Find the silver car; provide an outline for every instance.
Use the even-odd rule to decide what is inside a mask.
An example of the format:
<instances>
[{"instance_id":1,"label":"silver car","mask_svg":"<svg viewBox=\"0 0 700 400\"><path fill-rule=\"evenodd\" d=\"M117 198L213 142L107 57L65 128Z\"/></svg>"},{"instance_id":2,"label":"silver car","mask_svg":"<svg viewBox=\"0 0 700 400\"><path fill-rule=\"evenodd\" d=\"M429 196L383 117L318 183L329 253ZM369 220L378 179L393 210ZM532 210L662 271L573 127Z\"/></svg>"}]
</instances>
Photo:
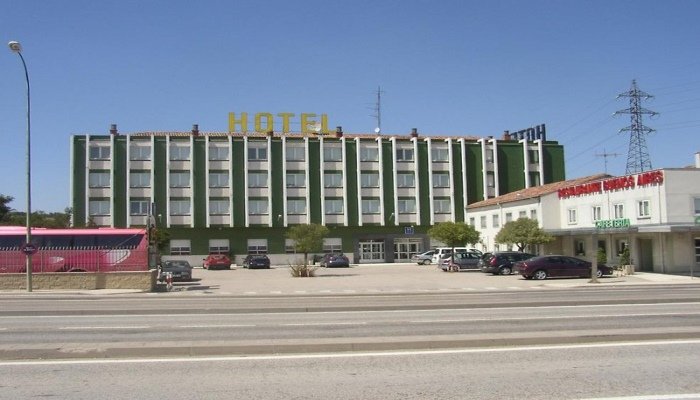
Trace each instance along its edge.
<instances>
[{"instance_id":1,"label":"silver car","mask_svg":"<svg viewBox=\"0 0 700 400\"><path fill-rule=\"evenodd\" d=\"M435 250L431 250L418 254L416 254L411 257L412 262L415 262L420 265L426 265L431 264L433 255L435 254Z\"/></svg>"}]
</instances>

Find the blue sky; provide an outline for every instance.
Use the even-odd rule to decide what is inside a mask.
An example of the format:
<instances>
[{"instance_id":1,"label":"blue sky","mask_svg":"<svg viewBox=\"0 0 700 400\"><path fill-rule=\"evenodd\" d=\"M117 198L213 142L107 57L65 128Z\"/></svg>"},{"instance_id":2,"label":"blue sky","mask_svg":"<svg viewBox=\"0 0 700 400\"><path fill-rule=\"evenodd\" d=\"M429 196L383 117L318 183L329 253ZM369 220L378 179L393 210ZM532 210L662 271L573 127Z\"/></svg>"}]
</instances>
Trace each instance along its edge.
<instances>
[{"instance_id":1,"label":"blue sky","mask_svg":"<svg viewBox=\"0 0 700 400\"><path fill-rule=\"evenodd\" d=\"M26 90L21 60L5 46L9 40L21 41L30 76L32 104L32 210L60 211L69 206L69 140L73 134L105 134L114 122L122 133L150 131L189 131L195 122L203 132L226 132L228 112L303 112L328 114L330 128L341 125L346 133L371 133L377 124L372 114L378 85L382 88L382 134L406 134L415 127L424 135L493 135L546 123L548 138L564 144L568 179L605 171L603 151L620 155L608 158L608 173L624 175L629 138L617 132L631 123L628 116L611 117L613 112L630 107L626 99L615 100L636 78L641 89L657 97L643 105L661 114L643 122L658 131L647 138L653 168L692 165L694 153L700 151L700 100L699 1L424 1L420 0L286 1L93 1L6 0L0 18L0 37L5 50L0 52L0 194L13 196L12 208L25 211L25 174Z\"/></svg>"}]
</instances>

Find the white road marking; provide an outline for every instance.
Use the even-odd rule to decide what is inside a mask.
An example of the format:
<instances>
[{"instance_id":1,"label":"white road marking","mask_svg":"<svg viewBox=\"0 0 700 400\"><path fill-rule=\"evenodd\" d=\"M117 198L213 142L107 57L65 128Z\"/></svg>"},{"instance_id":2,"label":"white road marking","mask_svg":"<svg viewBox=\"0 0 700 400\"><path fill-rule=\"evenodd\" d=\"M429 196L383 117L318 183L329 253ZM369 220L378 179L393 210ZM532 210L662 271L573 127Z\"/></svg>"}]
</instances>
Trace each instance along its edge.
<instances>
[{"instance_id":1,"label":"white road marking","mask_svg":"<svg viewBox=\"0 0 700 400\"><path fill-rule=\"evenodd\" d=\"M700 315L700 312L671 312L667 313L647 313L625 314L594 314L571 316L544 316L522 317L500 317L494 318L493 316L489 317L454 319L413 320L408 323L441 323L485 321L505 321L509 320L513 321L522 320L534 320L557 319L572 319L595 318L614 318L629 317L652 316L666 316L689 315Z\"/></svg>"},{"instance_id":2,"label":"white road marking","mask_svg":"<svg viewBox=\"0 0 700 400\"><path fill-rule=\"evenodd\" d=\"M361 321L356 322L330 322L326 323L322 322L316 323L294 323L282 324L279 326L296 326L294 327L303 326L334 326L339 325L337 326L360 325L367 325L367 322Z\"/></svg>"},{"instance_id":3,"label":"white road marking","mask_svg":"<svg viewBox=\"0 0 700 400\"><path fill-rule=\"evenodd\" d=\"M152 326L78 326L76 327L59 327L58 330L110 330L115 329L119 330L138 329L148 329Z\"/></svg>"},{"instance_id":4,"label":"white road marking","mask_svg":"<svg viewBox=\"0 0 700 400\"><path fill-rule=\"evenodd\" d=\"M696 393L692 394L661 394L642 396L633 396L615 397L595 398L579 399L582 400L665 400L688 399L700 399L700 393Z\"/></svg>"},{"instance_id":5,"label":"white road marking","mask_svg":"<svg viewBox=\"0 0 700 400\"><path fill-rule=\"evenodd\" d=\"M221 328L242 327L255 327L258 325L250 324L220 324L218 325L214 324L206 325L202 324L204 325L182 325L178 327L181 328Z\"/></svg>"}]
</instances>

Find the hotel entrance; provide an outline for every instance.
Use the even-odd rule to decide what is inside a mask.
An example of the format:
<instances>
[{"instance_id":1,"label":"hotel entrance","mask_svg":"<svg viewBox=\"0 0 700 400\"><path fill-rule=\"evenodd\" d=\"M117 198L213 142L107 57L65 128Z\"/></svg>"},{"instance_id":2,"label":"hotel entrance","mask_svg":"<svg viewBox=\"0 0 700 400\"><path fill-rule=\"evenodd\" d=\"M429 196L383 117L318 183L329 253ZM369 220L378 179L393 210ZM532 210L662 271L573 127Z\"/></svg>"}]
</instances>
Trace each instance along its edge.
<instances>
[{"instance_id":1,"label":"hotel entrance","mask_svg":"<svg viewBox=\"0 0 700 400\"><path fill-rule=\"evenodd\" d=\"M384 240L365 240L359 242L359 263L381 263L386 262L384 250L385 248L385 244Z\"/></svg>"}]
</instances>

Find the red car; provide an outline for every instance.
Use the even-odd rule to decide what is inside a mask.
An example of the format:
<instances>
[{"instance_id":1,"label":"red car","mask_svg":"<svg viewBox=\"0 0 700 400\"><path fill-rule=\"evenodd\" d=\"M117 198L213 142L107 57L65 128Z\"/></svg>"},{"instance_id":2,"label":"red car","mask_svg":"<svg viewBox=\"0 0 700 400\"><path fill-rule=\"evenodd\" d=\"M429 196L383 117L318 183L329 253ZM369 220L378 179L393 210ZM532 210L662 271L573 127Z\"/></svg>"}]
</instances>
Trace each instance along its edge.
<instances>
[{"instance_id":1,"label":"red car","mask_svg":"<svg viewBox=\"0 0 700 400\"><path fill-rule=\"evenodd\" d=\"M204 259L203 268L206 269L230 269L231 265L231 260L227 255L221 254L209 254L207 258Z\"/></svg>"},{"instance_id":2,"label":"red car","mask_svg":"<svg viewBox=\"0 0 700 400\"><path fill-rule=\"evenodd\" d=\"M559 255L549 255L545 256L540 256L515 263L515 268L524 278L541 280L550 277L591 277L592 264L587 261L572 257ZM597 268L597 277L601 277L605 275L612 275L612 268L600 263Z\"/></svg>"}]
</instances>

